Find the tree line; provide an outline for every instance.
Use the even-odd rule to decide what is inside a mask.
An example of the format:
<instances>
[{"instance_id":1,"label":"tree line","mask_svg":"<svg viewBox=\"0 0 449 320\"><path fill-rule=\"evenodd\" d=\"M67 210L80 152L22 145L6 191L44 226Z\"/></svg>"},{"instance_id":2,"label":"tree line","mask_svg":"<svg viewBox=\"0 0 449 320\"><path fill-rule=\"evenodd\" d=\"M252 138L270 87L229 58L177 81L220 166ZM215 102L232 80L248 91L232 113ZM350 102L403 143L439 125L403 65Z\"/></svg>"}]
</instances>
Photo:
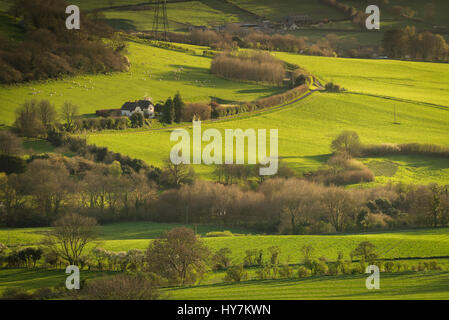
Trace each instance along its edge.
<instances>
[{"instance_id":1,"label":"tree line","mask_svg":"<svg viewBox=\"0 0 449 320\"><path fill-rule=\"evenodd\" d=\"M235 53L229 52L226 52L215 55L211 64L211 73L227 79L252 81L269 83L281 86L283 80L286 76L286 69L284 64L281 60L277 59L267 52L256 52L252 53L246 52L241 52Z\"/></svg>"},{"instance_id":2,"label":"tree line","mask_svg":"<svg viewBox=\"0 0 449 320\"><path fill-rule=\"evenodd\" d=\"M299 178L281 161L277 175L266 180L257 175L257 166L231 165L218 165L214 173L217 182L197 181L193 167L184 164L174 165L168 159L162 169L149 166L139 160L130 158L93 145L88 145L84 139L71 137L66 135L53 137L55 143L60 143L59 147L76 154L71 158L59 155L31 156L27 161L21 158L20 140L4 131L0 136L0 148L5 159L16 159L1 168L8 174L1 176L0 201L3 205L1 209L1 223L8 226L41 226L48 225L63 213L74 211L93 217L102 223L130 220L146 220L159 222L206 223L227 226L242 226L264 232L294 234L339 232L383 228L426 226L447 226L449 221L449 187L433 184L426 186L398 184L370 189L346 189L340 185L372 181L372 172L351 157L361 154L363 147L355 133L345 132L337 137L331 144L335 154L329 160L325 168Z\"/></svg>"},{"instance_id":3,"label":"tree line","mask_svg":"<svg viewBox=\"0 0 449 320\"><path fill-rule=\"evenodd\" d=\"M449 46L446 41L441 35L432 33L431 31L417 32L414 26L408 26L402 29L394 29L388 30L384 33L383 44L385 54L389 57L394 58L419 60L428 61L448 61L449 57Z\"/></svg>"},{"instance_id":4,"label":"tree line","mask_svg":"<svg viewBox=\"0 0 449 320\"><path fill-rule=\"evenodd\" d=\"M0 39L0 83L12 83L61 77L65 75L71 75L83 73L104 73L114 71L124 71L129 69L129 62L122 54L127 46L116 34L114 37L112 29L102 22L99 14L88 15L82 13L81 18L82 29L78 30L68 30L65 25L66 16L65 11L68 4L62 0L15 0L9 12L14 18L20 20L20 24L25 31L25 38L22 42L10 40L3 36ZM104 42L102 38L110 38L109 42Z\"/></svg>"}]
</instances>

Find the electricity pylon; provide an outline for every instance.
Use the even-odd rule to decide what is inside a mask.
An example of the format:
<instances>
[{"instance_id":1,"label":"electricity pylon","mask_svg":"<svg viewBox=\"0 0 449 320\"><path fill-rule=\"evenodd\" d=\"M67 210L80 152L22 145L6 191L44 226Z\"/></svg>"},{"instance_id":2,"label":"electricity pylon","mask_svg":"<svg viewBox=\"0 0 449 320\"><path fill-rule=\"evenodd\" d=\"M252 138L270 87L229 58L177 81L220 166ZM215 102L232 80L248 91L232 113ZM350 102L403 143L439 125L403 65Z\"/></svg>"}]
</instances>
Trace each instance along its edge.
<instances>
[{"instance_id":1,"label":"electricity pylon","mask_svg":"<svg viewBox=\"0 0 449 320\"><path fill-rule=\"evenodd\" d=\"M169 26L168 21L166 0L154 0L154 13L153 28L152 33L155 39L158 40L160 35L162 35L162 40L167 41L168 39Z\"/></svg>"}]
</instances>

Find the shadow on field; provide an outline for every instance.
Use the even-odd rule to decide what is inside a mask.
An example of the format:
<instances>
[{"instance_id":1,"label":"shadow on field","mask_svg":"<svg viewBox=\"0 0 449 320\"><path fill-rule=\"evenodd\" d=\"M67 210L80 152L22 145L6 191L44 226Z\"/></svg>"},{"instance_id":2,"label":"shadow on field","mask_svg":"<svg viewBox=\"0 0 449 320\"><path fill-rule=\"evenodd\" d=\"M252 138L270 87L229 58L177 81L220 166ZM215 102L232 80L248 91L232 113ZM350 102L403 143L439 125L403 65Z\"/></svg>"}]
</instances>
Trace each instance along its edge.
<instances>
[{"instance_id":1,"label":"shadow on field","mask_svg":"<svg viewBox=\"0 0 449 320\"><path fill-rule=\"evenodd\" d=\"M267 96L271 96L273 93L273 89L271 88L263 88L259 89L250 89L240 90L236 92L244 94L254 93L258 93L263 94L261 93L266 93Z\"/></svg>"},{"instance_id":2,"label":"shadow on field","mask_svg":"<svg viewBox=\"0 0 449 320\"><path fill-rule=\"evenodd\" d=\"M380 290L368 290L361 292L357 292L341 295L335 295L330 298L365 298L375 299L378 294L380 299L401 299L404 295L404 299L411 299L405 295L416 295L420 297L421 300L421 294L431 294L446 293L449 297L449 278L445 277L440 277L440 275L447 275L447 272L423 272L419 273L415 272L404 272L397 274L381 274L380 286Z\"/></svg>"},{"instance_id":3,"label":"shadow on field","mask_svg":"<svg viewBox=\"0 0 449 320\"><path fill-rule=\"evenodd\" d=\"M137 30L132 20L126 19L105 19L106 23L117 29L126 30L130 30L135 31Z\"/></svg>"},{"instance_id":4,"label":"shadow on field","mask_svg":"<svg viewBox=\"0 0 449 320\"><path fill-rule=\"evenodd\" d=\"M332 154L328 153L330 154L313 155L309 156L301 156L301 158L304 158L310 160L324 163L327 162L332 155ZM282 157L285 158L290 158L288 157Z\"/></svg>"},{"instance_id":5,"label":"shadow on field","mask_svg":"<svg viewBox=\"0 0 449 320\"><path fill-rule=\"evenodd\" d=\"M378 161L389 161L394 163L399 162L398 166L402 166L418 168L426 168L429 170L439 170L449 168L449 159L444 158L435 156L415 155L387 155L380 157L370 157L373 159L378 159ZM402 161L405 164L401 164Z\"/></svg>"},{"instance_id":6,"label":"shadow on field","mask_svg":"<svg viewBox=\"0 0 449 320\"><path fill-rule=\"evenodd\" d=\"M183 70L181 74L181 79L186 80L186 76L189 81L201 80L211 80L211 76L212 76L207 68L190 66L191 65L183 65L171 64L168 66L174 69L180 69L182 68ZM172 71L162 73L161 75L164 79L168 78L172 78L174 74L173 70L170 70Z\"/></svg>"},{"instance_id":7,"label":"shadow on field","mask_svg":"<svg viewBox=\"0 0 449 320\"><path fill-rule=\"evenodd\" d=\"M415 104L423 106L430 107L442 110L448 111L449 107L447 106L431 103L420 101L413 100L394 97L388 96L371 94L367 93L357 92L344 92L344 94L348 94L359 95L368 96L378 98L395 101L399 102Z\"/></svg>"}]
</instances>

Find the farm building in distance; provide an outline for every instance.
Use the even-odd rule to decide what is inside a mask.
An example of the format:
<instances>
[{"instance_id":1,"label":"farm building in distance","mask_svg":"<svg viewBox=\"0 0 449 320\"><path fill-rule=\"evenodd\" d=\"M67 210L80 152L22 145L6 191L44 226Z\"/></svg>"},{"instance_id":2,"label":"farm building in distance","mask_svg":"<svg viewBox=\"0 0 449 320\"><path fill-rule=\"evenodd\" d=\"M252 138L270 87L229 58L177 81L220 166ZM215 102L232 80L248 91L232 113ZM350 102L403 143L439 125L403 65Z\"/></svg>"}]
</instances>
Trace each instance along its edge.
<instances>
[{"instance_id":1,"label":"farm building in distance","mask_svg":"<svg viewBox=\"0 0 449 320\"><path fill-rule=\"evenodd\" d=\"M145 99L143 100L139 100L132 102L127 102L122 106L121 111L122 116L126 116L130 117L133 113L139 112L143 113L147 118L154 118L155 116L155 111L153 103L149 99Z\"/></svg>"},{"instance_id":2,"label":"farm building in distance","mask_svg":"<svg viewBox=\"0 0 449 320\"><path fill-rule=\"evenodd\" d=\"M196 30L202 31L206 31L210 29L206 26L203 26L199 25L201 26L191 25L193 26L189 26L188 30L191 31L198 31Z\"/></svg>"},{"instance_id":3,"label":"farm building in distance","mask_svg":"<svg viewBox=\"0 0 449 320\"><path fill-rule=\"evenodd\" d=\"M310 16L306 15L296 15L292 16L287 16L282 19L283 24L287 26L295 25L299 26L304 25L309 25L313 22Z\"/></svg>"}]
</instances>

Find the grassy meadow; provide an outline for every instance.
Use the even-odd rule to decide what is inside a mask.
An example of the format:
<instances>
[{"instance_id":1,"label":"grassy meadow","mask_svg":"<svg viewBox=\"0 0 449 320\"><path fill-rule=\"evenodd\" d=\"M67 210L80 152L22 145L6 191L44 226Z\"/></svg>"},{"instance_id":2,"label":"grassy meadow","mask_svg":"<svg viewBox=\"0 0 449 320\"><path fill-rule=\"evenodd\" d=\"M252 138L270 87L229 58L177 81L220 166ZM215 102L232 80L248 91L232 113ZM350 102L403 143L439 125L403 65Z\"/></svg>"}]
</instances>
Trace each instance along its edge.
<instances>
[{"instance_id":1,"label":"grassy meadow","mask_svg":"<svg viewBox=\"0 0 449 320\"><path fill-rule=\"evenodd\" d=\"M244 281L239 283L216 283L180 288L167 288L163 290L164 296L169 299L182 300L202 300L206 298L210 300L308 300L312 299L353 300L375 299L388 300L409 299L413 300L440 299L444 300L448 299L448 271L430 271L428 272L416 272L382 273L380 280L381 289L369 291L365 287L366 275L360 275L318 276L301 279L253 280ZM67 276L63 270L40 270L6 269L0 271L0 293L8 288L21 288L32 291L44 287L59 287L64 285ZM113 275L113 272L82 271L81 280L86 281L107 275Z\"/></svg>"},{"instance_id":2,"label":"grassy meadow","mask_svg":"<svg viewBox=\"0 0 449 320\"><path fill-rule=\"evenodd\" d=\"M309 56L285 53L274 53L278 58L302 66L314 75L327 82L332 81L346 88L349 92L376 96L391 100L389 104L404 101L424 106L449 110L449 64L387 60L335 58Z\"/></svg>"},{"instance_id":3,"label":"grassy meadow","mask_svg":"<svg viewBox=\"0 0 449 320\"><path fill-rule=\"evenodd\" d=\"M381 258L389 259L396 258L428 258L449 256L449 228L392 231L352 234L324 235L269 235L251 234L246 229L232 228L226 228L204 225L186 225L201 235L208 246L213 250L227 247L231 249L233 261L241 264L245 255L245 251L250 248L267 249L272 246L278 246L281 250L281 261L293 264L300 263L302 258L301 247L310 244L315 248L315 255L319 257L324 256L330 261L336 261L339 250L349 259L349 254L361 241L369 241L374 244ZM146 249L151 239L157 238L170 229L183 226L179 224L164 224L148 222L129 222L101 226L97 246L114 251L126 251L132 249ZM0 242L12 247L27 245L40 245L51 228L23 228L21 229L0 229ZM230 230L235 236L221 237L206 237L207 232Z\"/></svg>"},{"instance_id":4,"label":"grassy meadow","mask_svg":"<svg viewBox=\"0 0 449 320\"><path fill-rule=\"evenodd\" d=\"M448 145L449 139L448 133L449 119L447 110L425 106L408 102L395 102L399 113L399 124L394 123L392 102L388 99L352 94L317 93L300 102L279 110L228 122L203 123L202 129L215 128L222 132L228 128L279 129L279 156L298 174L319 168L331 156L330 143L342 130L352 130L357 131L364 143L408 143L415 142ZM157 131L123 132L107 132L88 135L89 142L108 147L114 151L124 153L156 165L161 165L175 143L170 141L170 130L159 130ZM449 164L448 159L401 156L403 157L392 157L364 159L368 163L373 161L392 162L398 169L393 173L380 171L381 183L400 180L407 182L425 183L436 181L443 184L447 183L449 175ZM194 167L201 177L212 179L213 168L203 165Z\"/></svg>"},{"instance_id":5,"label":"grassy meadow","mask_svg":"<svg viewBox=\"0 0 449 320\"><path fill-rule=\"evenodd\" d=\"M400 273L382 273L380 279L380 290L367 290L365 286L366 275L334 276L325 276L300 279L247 281L240 283L224 283L182 288L176 288L165 290L171 299L190 300L203 299L207 296L209 300L305 300L319 299L346 300L405 300L448 299L449 272L404 272Z\"/></svg>"},{"instance_id":6,"label":"grassy meadow","mask_svg":"<svg viewBox=\"0 0 449 320\"><path fill-rule=\"evenodd\" d=\"M427 258L448 256L449 230L447 229L390 232L366 234L299 236L263 235L256 235L204 238L205 242L211 249L216 250L227 247L231 249L233 262L242 263L245 255L245 251L252 248L257 249L267 249L272 246L278 246L281 250L280 258L282 262L287 262L291 264L299 264L302 260L302 254L300 250L302 246L311 244L315 249L316 257L324 256L330 261L336 261L339 251L343 252L345 257L349 259L349 253L357 247L358 243L365 241L370 241L375 245L382 258ZM149 243L149 239L122 239L118 236L111 240L101 240L101 247L114 251L125 251L135 248L146 249Z\"/></svg>"},{"instance_id":7,"label":"grassy meadow","mask_svg":"<svg viewBox=\"0 0 449 320\"><path fill-rule=\"evenodd\" d=\"M168 3L167 7L169 26L169 31L183 32L187 31L189 26L196 25L211 27L248 20L251 17L243 11L237 10L224 2L216 0L204 0L200 1L192 1L176 3ZM152 30L154 18L154 10L116 10L112 9L103 11L107 22L114 27L119 29L141 31L148 31Z\"/></svg>"},{"instance_id":8,"label":"grassy meadow","mask_svg":"<svg viewBox=\"0 0 449 320\"><path fill-rule=\"evenodd\" d=\"M163 290L165 297L171 299L265 299L426 299L447 299L449 293L447 287L448 271L381 273L381 291L367 291L364 284L367 276L361 275L317 276L301 279L295 278L289 279L257 280L257 268L248 268L248 280L238 283L223 283L225 271L208 271L198 285L179 288L167 288ZM195 229L212 251L227 247L231 250L232 263L242 263L246 250L253 248L265 250L265 259L268 259L267 249L272 246L278 246L281 252L280 259L281 263L287 263L296 269L303 259L300 248L304 245L312 245L314 249L314 257L326 257L328 261L335 261L339 251L344 254L345 259L349 259L349 254L361 241L370 241L375 245L381 259L399 259L407 265L417 265L424 258L437 261L446 270L449 266L448 252L449 228L377 232L357 234L285 236L271 235L253 235L242 229L231 229L237 235L229 237L204 237L207 232L224 230L213 226L197 225ZM106 225L101 227L99 240L95 245L115 252L133 249L146 249L151 240L158 237L164 232L179 225L144 222L136 222ZM64 270L46 270L37 268L33 270L21 269L0 269L0 293L7 288L16 287L32 291L44 287L57 287L62 286L66 277ZM26 228L24 229L0 229L0 242L9 244L11 248L22 245L38 246L50 228ZM80 279L87 280L115 273L82 270Z\"/></svg>"},{"instance_id":9,"label":"grassy meadow","mask_svg":"<svg viewBox=\"0 0 449 320\"><path fill-rule=\"evenodd\" d=\"M342 19L346 17L343 14L324 4L319 1L303 1L287 0L274 2L269 0L231 0L232 3L261 17L272 20L279 20L288 15L306 13L314 20L319 20L325 17L332 19Z\"/></svg>"},{"instance_id":10,"label":"grassy meadow","mask_svg":"<svg viewBox=\"0 0 449 320\"><path fill-rule=\"evenodd\" d=\"M225 129L279 129L279 157L298 175L322 168L330 157L332 140L344 130L356 131L364 144L398 143L419 143L449 146L449 64L369 59L350 59L309 56L274 51L276 58L301 66L324 83L333 82L348 90L342 93L314 92L303 100L275 109L241 115L236 118L202 122L202 130L217 129L224 135ZM86 248L99 247L116 252L147 248L150 242L172 228L185 226L194 230L212 251L228 247L232 252L232 263L241 264L248 249L263 249L268 260L268 247L280 247L280 261L297 267L302 261L301 247L312 244L315 257L335 261L340 251L346 260L361 241L368 241L374 244L381 259L401 260L408 264L432 258L445 266L444 271L382 273L381 290L369 291L365 288L366 275L315 276L303 279L273 280L255 280L256 268L249 268L250 280L232 284L223 282L224 271L208 272L200 284L190 287L165 288L164 293L171 299L443 299L449 299L449 228L444 228L322 235L277 235L255 234L245 229L206 225L191 225L145 222L128 222L101 226L98 240ZM93 116L96 110L120 108L125 102L151 96L156 104L179 92L185 102L208 102L213 98L225 104L240 101L250 101L280 93L286 89L257 83L244 83L222 79L210 73L211 58L202 56L207 47L177 44L195 50L195 54L163 49L141 42L129 42L127 57L132 61L128 72L80 76L14 85L0 85L0 129L13 125L16 107L31 99L47 99L59 108L67 100L79 106L82 117ZM314 41L335 30L340 39L354 37L363 45L380 44L383 33L363 33L342 14L317 0L311 1L285 0L276 2L269 0L195 0L168 4L170 29L174 31L186 31L190 25L216 26L232 22L252 22L257 16L276 21L287 15L308 13L315 21L327 17L336 21L328 25L293 32ZM449 184L449 159L441 157L396 155L390 156L358 158L376 175L376 181L356 186L367 188L392 183ZM162 167L176 142L169 142L172 129L156 123L153 128L130 129L81 134L91 143L144 161L151 165ZM153 18L153 10L125 10L108 7L142 4L143 0L75 0L82 10L100 9L109 24L124 30L151 30ZM12 287L34 290L42 287L61 286L67 277L63 270L0 269L0 292ZM41 246L45 237L52 229L48 228L0 228L0 242L12 249L28 246ZM381 28L411 24L423 29L433 24L447 28L448 1L435 0L436 14L433 20L420 23L386 14ZM19 40L23 35L6 12L12 1L0 0L0 34ZM26 154L60 152L44 139L23 139ZM214 180L213 166L195 165L199 179ZM410 0L406 2L421 18L424 5L422 1ZM107 273L82 270L82 279L87 281ZM231 230L233 236L207 237L208 232ZM362 9L366 1L339 0ZM400 0L390 0L390 5L406 5ZM183 127L192 135L191 125L183 123Z\"/></svg>"},{"instance_id":11,"label":"grassy meadow","mask_svg":"<svg viewBox=\"0 0 449 320\"><path fill-rule=\"evenodd\" d=\"M141 99L145 96L150 96L157 102L174 95L178 90L186 101L209 101L213 96L226 101L250 101L280 92L282 89L258 84L240 83L219 78L209 73L211 58L187 54L171 50L161 49L145 44L129 42L129 56L131 63L130 72L116 73L104 75L86 75L61 79L7 86L0 85L0 100L2 104L0 111L0 122L8 125L13 123L15 114L14 110L24 101L32 99L47 99L58 107L65 101L71 101L79 106L81 114L92 114L97 110L119 108L126 102Z\"/></svg>"}]
</instances>

